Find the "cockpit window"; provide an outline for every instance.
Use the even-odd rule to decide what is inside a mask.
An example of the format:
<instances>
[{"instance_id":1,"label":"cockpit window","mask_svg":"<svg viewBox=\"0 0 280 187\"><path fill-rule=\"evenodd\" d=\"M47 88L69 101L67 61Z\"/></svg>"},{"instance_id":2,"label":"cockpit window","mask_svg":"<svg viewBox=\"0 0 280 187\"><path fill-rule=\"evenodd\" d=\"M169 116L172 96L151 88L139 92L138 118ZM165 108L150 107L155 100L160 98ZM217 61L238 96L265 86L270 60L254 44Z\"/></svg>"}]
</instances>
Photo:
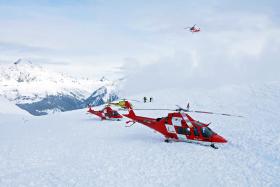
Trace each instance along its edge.
<instances>
[{"instance_id":1,"label":"cockpit window","mask_svg":"<svg viewBox=\"0 0 280 187\"><path fill-rule=\"evenodd\" d=\"M194 127L194 134L195 136L199 136L199 133L197 127Z\"/></svg>"},{"instance_id":2,"label":"cockpit window","mask_svg":"<svg viewBox=\"0 0 280 187\"><path fill-rule=\"evenodd\" d=\"M214 133L210 128L206 127L202 127L201 130L202 136L206 138L207 138L211 137Z\"/></svg>"},{"instance_id":3,"label":"cockpit window","mask_svg":"<svg viewBox=\"0 0 280 187\"><path fill-rule=\"evenodd\" d=\"M187 135L191 135L191 133L190 128L186 128L186 133Z\"/></svg>"},{"instance_id":4,"label":"cockpit window","mask_svg":"<svg viewBox=\"0 0 280 187\"><path fill-rule=\"evenodd\" d=\"M190 135L190 129L188 128L182 127L178 127L178 131L177 129L178 133L178 134L189 135Z\"/></svg>"},{"instance_id":5,"label":"cockpit window","mask_svg":"<svg viewBox=\"0 0 280 187\"><path fill-rule=\"evenodd\" d=\"M117 111L113 111L112 114L112 116L118 116L119 115Z\"/></svg>"}]
</instances>

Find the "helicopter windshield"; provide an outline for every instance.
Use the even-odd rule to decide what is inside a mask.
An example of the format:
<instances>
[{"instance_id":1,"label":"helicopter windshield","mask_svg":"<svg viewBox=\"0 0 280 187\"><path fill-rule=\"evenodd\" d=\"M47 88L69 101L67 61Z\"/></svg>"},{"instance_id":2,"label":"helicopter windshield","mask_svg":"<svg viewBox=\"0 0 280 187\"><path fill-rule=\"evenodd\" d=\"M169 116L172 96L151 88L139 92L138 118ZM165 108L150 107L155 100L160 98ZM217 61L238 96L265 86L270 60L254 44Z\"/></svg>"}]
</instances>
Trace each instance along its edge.
<instances>
[{"instance_id":1,"label":"helicopter windshield","mask_svg":"<svg viewBox=\"0 0 280 187\"><path fill-rule=\"evenodd\" d=\"M112 116L118 116L120 114L116 111L113 111L112 114Z\"/></svg>"},{"instance_id":2,"label":"helicopter windshield","mask_svg":"<svg viewBox=\"0 0 280 187\"><path fill-rule=\"evenodd\" d=\"M206 138L212 137L211 136L215 133L208 127L202 127L201 130L202 136Z\"/></svg>"}]
</instances>

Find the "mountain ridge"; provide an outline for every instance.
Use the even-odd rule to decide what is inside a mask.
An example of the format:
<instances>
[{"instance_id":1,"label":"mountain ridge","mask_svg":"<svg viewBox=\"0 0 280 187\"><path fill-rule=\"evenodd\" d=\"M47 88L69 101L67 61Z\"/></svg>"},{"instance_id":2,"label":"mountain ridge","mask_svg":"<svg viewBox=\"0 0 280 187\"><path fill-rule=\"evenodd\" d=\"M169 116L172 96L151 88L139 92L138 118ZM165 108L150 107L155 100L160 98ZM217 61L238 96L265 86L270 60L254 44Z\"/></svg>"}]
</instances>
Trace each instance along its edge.
<instances>
[{"instance_id":1,"label":"mountain ridge","mask_svg":"<svg viewBox=\"0 0 280 187\"><path fill-rule=\"evenodd\" d=\"M98 105L102 104L108 100L110 100L118 98L118 85L119 81L110 81L104 76L99 80L95 80L80 78L80 79L65 75L67 74L50 71L39 65L35 64L28 60L24 59L19 59L12 64L0 65L0 95L1 95L11 101L16 105L34 115L44 115L56 111L65 111L79 109L84 107L88 104L94 105ZM97 97L91 97L94 92L101 89L103 92Z\"/></svg>"}]
</instances>

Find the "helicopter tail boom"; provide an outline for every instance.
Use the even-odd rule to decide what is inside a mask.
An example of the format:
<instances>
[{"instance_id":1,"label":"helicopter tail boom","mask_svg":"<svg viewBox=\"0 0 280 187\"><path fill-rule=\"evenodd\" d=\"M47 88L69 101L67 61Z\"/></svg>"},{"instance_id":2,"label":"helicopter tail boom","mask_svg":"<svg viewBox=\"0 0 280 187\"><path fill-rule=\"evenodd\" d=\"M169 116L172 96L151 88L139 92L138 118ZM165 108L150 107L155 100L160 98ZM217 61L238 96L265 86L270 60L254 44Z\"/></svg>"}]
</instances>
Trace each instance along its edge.
<instances>
[{"instance_id":1,"label":"helicopter tail boom","mask_svg":"<svg viewBox=\"0 0 280 187\"><path fill-rule=\"evenodd\" d=\"M130 117L135 117L136 116L131 105L128 101L125 101L125 106L128 110L130 112L126 115Z\"/></svg>"}]
</instances>

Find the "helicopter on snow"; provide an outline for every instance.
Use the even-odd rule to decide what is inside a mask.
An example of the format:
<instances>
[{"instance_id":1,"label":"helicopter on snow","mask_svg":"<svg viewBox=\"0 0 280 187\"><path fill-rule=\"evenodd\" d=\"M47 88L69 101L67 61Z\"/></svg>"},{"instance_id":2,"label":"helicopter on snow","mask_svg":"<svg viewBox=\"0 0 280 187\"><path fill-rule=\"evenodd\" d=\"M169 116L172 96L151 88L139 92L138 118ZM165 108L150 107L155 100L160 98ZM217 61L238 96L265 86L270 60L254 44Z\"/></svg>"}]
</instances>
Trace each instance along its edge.
<instances>
[{"instance_id":1,"label":"helicopter on snow","mask_svg":"<svg viewBox=\"0 0 280 187\"><path fill-rule=\"evenodd\" d=\"M196 113L215 114L228 116L243 117L241 116L237 116L229 114L215 113L211 112L199 111L194 111L189 109L189 103L187 108L185 109L178 106L177 105L178 109L173 110L169 109L133 109L130 103L126 101L126 106L128 110L129 114L124 114L124 116L132 120L126 122L127 124L132 123L132 125L137 122L142 124L162 134L165 138L165 142L176 141L180 141L192 143L198 143L203 145L210 146L215 149L219 149L215 145L216 143L220 144L227 143L226 139L209 128L210 123L206 124L193 119L188 113L192 112ZM134 110L170 110L174 112L168 113L167 117L157 118L153 118L138 116L135 114Z\"/></svg>"},{"instance_id":2,"label":"helicopter on snow","mask_svg":"<svg viewBox=\"0 0 280 187\"><path fill-rule=\"evenodd\" d=\"M129 102L130 101L141 102L139 100L131 99L127 99L123 98L123 99L118 100L120 101L113 102L109 102L109 104L119 107L122 109L127 109L126 104L127 100ZM131 103L130 103L132 107L133 107Z\"/></svg>"},{"instance_id":3,"label":"helicopter on snow","mask_svg":"<svg viewBox=\"0 0 280 187\"><path fill-rule=\"evenodd\" d=\"M196 26L196 24L191 27L187 27L183 29L188 29L189 31L193 33L200 32L201 31L199 27Z\"/></svg>"},{"instance_id":4,"label":"helicopter on snow","mask_svg":"<svg viewBox=\"0 0 280 187\"><path fill-rule=\"evenodd\" d=\"M109 106L111 105L107 105L101 110L97 111L92 109L92 108L89 104L88 109L88 111L87 112L95 115L101 118L101 120L113 120L120 121L123 117L123 116L119 114L116 110L114 110Z\"/></svg>"}]
</instances>

